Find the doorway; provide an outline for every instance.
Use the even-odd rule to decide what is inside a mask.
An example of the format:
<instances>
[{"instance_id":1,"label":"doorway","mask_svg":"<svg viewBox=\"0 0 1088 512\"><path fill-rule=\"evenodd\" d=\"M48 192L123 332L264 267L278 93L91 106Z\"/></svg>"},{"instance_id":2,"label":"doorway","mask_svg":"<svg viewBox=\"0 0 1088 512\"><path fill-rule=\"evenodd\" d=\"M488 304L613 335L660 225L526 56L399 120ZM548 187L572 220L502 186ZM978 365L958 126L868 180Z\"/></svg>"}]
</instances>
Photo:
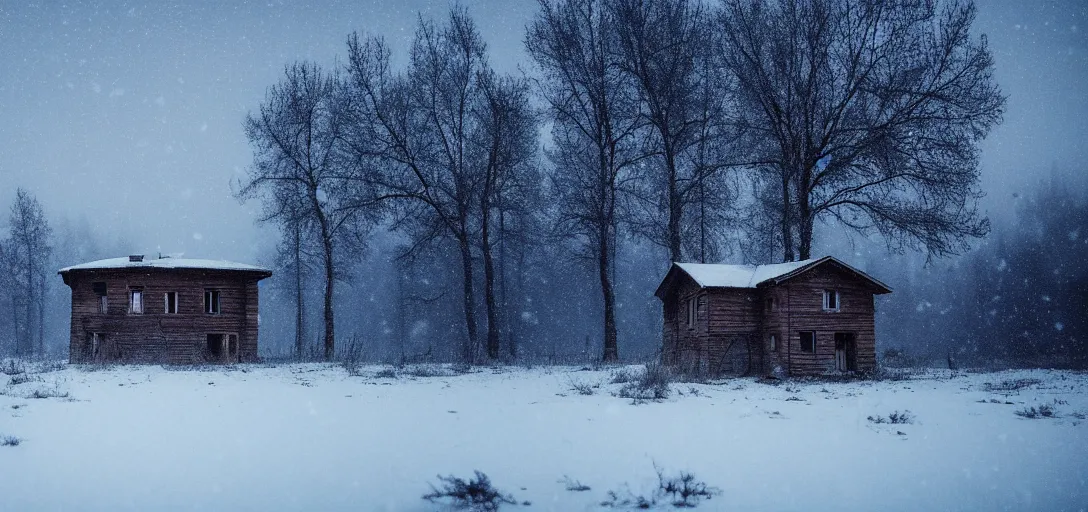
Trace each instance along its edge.
<instances>
[{"instance_id":1,"label":"doorway","mask_svg":"<svg viewBox=\"0 0 1088 512\"><path fill-rule=\"evenodd\" d=\"M857 370L856 341L854 333L836 332L834 336L835 340L835 366L837 371L844 372L851 372Z\"/></svg>"},{"instance_id":2,"label":"doorway","mask_svg":"<svg viewBox=\"0 0 1088 512\"><path fill-rule=\"evenodd\" d=\"M207 335L205 351L205 360L209 362L238 362L238 340L236 334L209 333Z\"/></svg>"}]
</instances>

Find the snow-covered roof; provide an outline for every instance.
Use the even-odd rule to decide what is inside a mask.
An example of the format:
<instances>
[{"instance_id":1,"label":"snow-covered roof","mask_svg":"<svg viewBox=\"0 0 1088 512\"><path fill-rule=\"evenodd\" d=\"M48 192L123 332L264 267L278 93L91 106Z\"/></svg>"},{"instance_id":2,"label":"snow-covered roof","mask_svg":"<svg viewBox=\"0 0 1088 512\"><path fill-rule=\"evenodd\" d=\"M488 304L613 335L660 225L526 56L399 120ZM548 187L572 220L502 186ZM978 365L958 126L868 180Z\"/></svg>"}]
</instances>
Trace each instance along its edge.
<instances>
[{"instance_id":1,"label":"snow-covered roof","mask_svg":"<svg viewBox=\"0 0 1088 512\"><path fill-rule=\"evenodd\" d=\"M789 273L817 261L815 258L801 261L775 264L755 265L676 263L677 266L683 270L690 276L702 287L754 288L760 283Z\"/></svg>"},{"instance_id":2,"label":"snow-covered roof","mask_svg":"<svg viewBox=\"0 0 1088 512\"><path fill-rule=\"evenodd\" d=\"M75 270L94 270L132 268L187 269L220 270L249 271L272 273L269 269L252 265L220 260L194 259L188 258L144 258L140 261L134 261L129 257L122 257L99 260L71 266L60 269L60 274Z\"/></svg>"},{"instance_id":3,"label":"snow-covered roof","mask_svg":"<svg viewBox=\"0 0 1088 512\"><path fill-rule=\"evenodd\" d=\"M670 276L678 269L688 275L702 288L754 288L769 281L781 282L826 262L833 262L845 269L872 283L883 290L881 293L888 293L892 290L875 278L831 256L792 262L758 265L675 263L654 294L663 298L663 292L670 281Z\"/></svg>"}]
</instances>

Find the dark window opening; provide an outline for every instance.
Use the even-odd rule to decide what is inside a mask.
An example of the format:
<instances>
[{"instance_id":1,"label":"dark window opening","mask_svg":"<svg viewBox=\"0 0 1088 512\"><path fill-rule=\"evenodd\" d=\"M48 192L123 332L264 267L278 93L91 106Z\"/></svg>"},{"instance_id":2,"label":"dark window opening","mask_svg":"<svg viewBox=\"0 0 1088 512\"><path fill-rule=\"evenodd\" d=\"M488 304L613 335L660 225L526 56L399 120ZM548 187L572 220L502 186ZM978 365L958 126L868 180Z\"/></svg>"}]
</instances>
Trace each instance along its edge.
<instances>
[{"instance_id":1,"label":"dark window opening","mask_svg":"<svg viewBox=\"0 0 1088 512\"><path fill-rule=\"evenodd\" d=\"M217 290L205 290L204 297L204 311L208 314L220 314L220 292Z\"/></svg>"},{"instance_id":2,"label":"dark window opening","mask_svg":"<svg viewBox=\"0 0 1088 512\"><path fill-rule=\"evenodd\" d=\"M164 297L165 307L165 313L170 314L178 314L178 299L177 292L166 292Z\"/></svg>"},{"instance_id":3,"label":"dark window opening","mask_svg":"<svg viewBox=\"0 0 1088 512\"><path fill-rule=\"evenodd\" d=\"M767 312L771 312L775 310L775 299L773 298L767 298L765 302L765 309Z\"/></svg>"},{"instance_id":4,"label":"dark window opening","mask_svg":"<svg viewBox=\"0 0 1088 512\"><path fill-rule=\"evenodd\" d=\"M209 359L219 359L223 356L224 342L224 334L207 334L207 342L206 351Z\"/></svg>"},{"instance_id":5,"label":"dark window opening","mask_svg":"<svg viewBox=\"0 0 1088 512\"><path fill-rule=\"evenodd\" d=\"M814 352L815 348L815 332L809 331L801 331L800 334L800 348L802 352Z\"/></svg>"},{"instance_id":6,"label":"dark window opening","mask_svg":"<svg viewBox=\"0 0 1088 512\"><path fill-rule=\"evenodd\" d=\"M108 312L107 284L104 282L94 282L92 285L93 292L98 298L98 312L104 314Z\"/></svg>"},{"instance_id":7,"label":"dark window opening","mask_svg":"<svg viewBox=\"0 0 1088 512\"><path fill-rule=\"evenodd\" d=\"M778 350L777 335L775 334L771 334L769 338L770 350L770 351L774 352Z\"/></svg>"},{"instance_id":8,"label":"dark window opening","mask_svg":"<svg viewBox=\"0 0 1088 512\"><path fill-rule=\"evenodd\" d=\"M233 359L237 356L238 350L238 345L237 336L232 334L228 336L228 348L227 352L229 357Z\"/></svg>"}]
</instances>

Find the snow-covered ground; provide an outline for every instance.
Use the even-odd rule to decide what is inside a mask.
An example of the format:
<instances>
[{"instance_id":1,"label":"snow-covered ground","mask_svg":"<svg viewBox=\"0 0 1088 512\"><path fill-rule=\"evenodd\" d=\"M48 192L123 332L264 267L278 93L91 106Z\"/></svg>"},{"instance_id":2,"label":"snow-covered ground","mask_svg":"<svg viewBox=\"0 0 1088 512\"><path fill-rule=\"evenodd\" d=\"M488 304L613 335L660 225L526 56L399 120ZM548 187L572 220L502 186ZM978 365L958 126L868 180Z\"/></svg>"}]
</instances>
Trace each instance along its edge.
<instances>
[{"instance_id":1,"label":"snow-covered ground","mask_svg":"<svg viewBox=\"0 0 1088 512\"><path fill-rule=\"evenodd\" d=\"M368 367L356 378L329 364L274 365L256 365L183 371L152 366L126 366L92 371L71 367L35 375L29 383L0 383L0 435L20 438L18 446L0 446L0 510L305 510L436 510L436 506L420 499L439 474L469 477L476 468L488 474L495 486L532 505L502 507L511 510L596 510L609 490L649 495L658 482L654 464L668 474L690 471L722 494L701 504L699 510L1082 510L1088 503L1088 415L1088 375L1053 371L1019 371L949 377L947 372L899 382L788 382L776 386L741 378L714 384L672 384L673 394L666 401L637 404L612 395L621 385L608 383L613 370L581 371L577 368L483 369L465 375L377 378L378 367ZM1014 411L1043 404L1054 405L1058 417L1031 420L1016 415ZM875 424L866 418L908 410L915 419L910 425ZM987 391L987 386L1020 379L1040 380L1016 391ZM592 487L587 492L566 491L564 475ZM601 384L591 396L574 393L572 383ZM32 398L35 394L68 393L68 397Z\"/></svg>"}]
</instances>

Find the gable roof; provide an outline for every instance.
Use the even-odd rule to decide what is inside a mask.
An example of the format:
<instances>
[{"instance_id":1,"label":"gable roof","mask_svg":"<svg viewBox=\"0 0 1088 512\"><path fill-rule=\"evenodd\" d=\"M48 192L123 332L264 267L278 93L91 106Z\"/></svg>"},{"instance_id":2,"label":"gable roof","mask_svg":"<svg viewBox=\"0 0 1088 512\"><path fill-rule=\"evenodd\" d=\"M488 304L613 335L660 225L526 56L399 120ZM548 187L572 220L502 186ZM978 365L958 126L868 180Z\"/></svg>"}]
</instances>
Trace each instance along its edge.
<instances>
[{"instance_id":1,"label":"gable roof","mask_svg":"<svg viewBox=\"0 0 1088 512\"><path fill-rule=\"evenodd\" d=\"M661 298L677 274L682 272L692 279L700 288L756 288L765 284L778 284L802 274L807 271L826 263L836 264L845 270L873 284L878 290L878 294L888 293L892 291L888 286L869 275L831 256L826 256L821 258L775 264L753 265L674 263L654 294Z\"/></svg>"},{"instance_id":2,"label":"gable roof","mask_svg":"<svg viewBox=\"0 0 1088 512\"><path fill-rule=\"evenodd\" d=\"M140 261L131 261L129 257L121 257L99 260L67 267L58 270L62 274L76 270L99 270L137 268L177 269L221 270L236 271L250 271L271 274L271 270L257 266L227 261L184 258L170 258L144 259Z\"/></svg>"}]
</instances>

